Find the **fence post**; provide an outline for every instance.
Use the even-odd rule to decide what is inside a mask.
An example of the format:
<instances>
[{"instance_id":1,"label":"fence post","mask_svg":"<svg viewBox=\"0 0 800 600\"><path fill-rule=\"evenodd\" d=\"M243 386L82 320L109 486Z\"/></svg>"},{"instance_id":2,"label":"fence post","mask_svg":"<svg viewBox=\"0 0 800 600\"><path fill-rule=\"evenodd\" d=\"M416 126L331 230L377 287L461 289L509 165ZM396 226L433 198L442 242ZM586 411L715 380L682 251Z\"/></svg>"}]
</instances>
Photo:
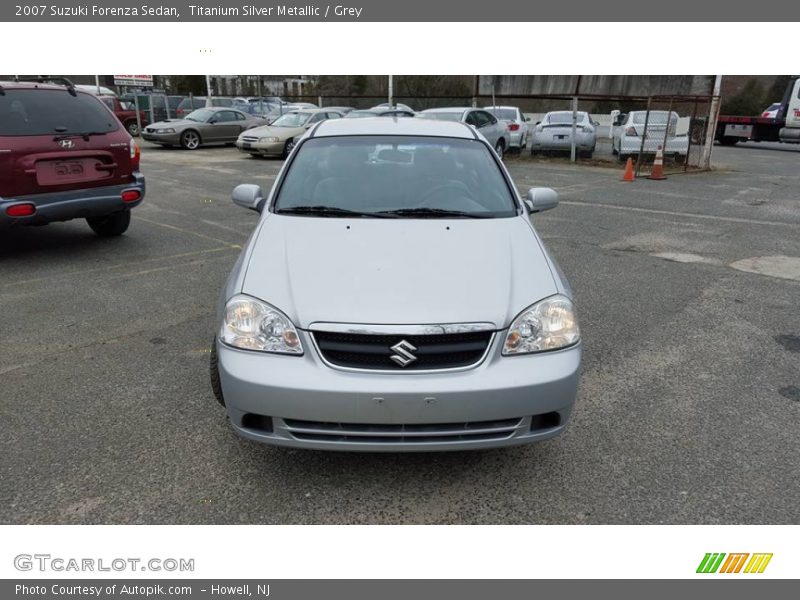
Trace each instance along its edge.
<instances>
[{"instance_id":1,"label":"fence post","mask_svg":"<svg viewBox=\"0 0 800 600\"><path fill-rule=\"evenodd\" d=\"M715 78L714 90L709 109L708 123L707 123L705 143L703 150L701 164L701 168L708 170L710 167L712 150L713 146L720 106L721 75L717 75Z\"/></svg>"},{"instance_id":2,"label":"fence post","mask_svg":"<svg viewBox=\"0 0 800 600\"><path fill-rule=\"evenodd\" d=\"M571 147L571 162L576 162L576 149L577 121L578 97L574 96L572 100L572 124Z\"/></svg>"},{"instance_id":3,"label":"fence post","mask_svg":"<svg viewBox=\"0 0 800 600\"><path fill-rule=\"evenodd\" d=\"M141 136L142 128L141 117L139 105L138 94L134 93L134 103L136 115L137 127Z\"/></svg>"},{"instance_id":4,"label":"fence post","mask_svg":"<svg viewBox=\"0 0 800 600\"><path fill-rule=\"evenodd\" d=\"M635 170L636 175L638 176L640 172L642 157L644 151L645 143L649 121L651 106L652 97L648 96L646 113L644 127L641 138L640 152L638 153L637 158Z\"/></svg>"}]
</instances>

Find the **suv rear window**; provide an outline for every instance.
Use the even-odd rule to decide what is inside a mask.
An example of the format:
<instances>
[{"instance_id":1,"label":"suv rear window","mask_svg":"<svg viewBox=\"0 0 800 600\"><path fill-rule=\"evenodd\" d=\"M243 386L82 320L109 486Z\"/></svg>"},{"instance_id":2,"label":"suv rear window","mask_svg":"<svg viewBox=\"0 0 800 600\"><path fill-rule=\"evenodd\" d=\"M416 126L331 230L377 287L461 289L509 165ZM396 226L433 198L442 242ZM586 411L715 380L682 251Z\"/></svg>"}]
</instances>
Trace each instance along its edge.
<instances>
[{"instance_id":1,"label":"suv rear window","mask_svg":"<svg viewBox=\"0 0 800 600\"><path fill-rule=\"evenodd\" d=\"M107 133L119 129L119 123L115 116L94 96L80 92L74 97L65 90L47 90L41 89L13 90L6 89L5 94L0 96L0 136L25 136L93 133Z\"/></svg>"}]
</instances>

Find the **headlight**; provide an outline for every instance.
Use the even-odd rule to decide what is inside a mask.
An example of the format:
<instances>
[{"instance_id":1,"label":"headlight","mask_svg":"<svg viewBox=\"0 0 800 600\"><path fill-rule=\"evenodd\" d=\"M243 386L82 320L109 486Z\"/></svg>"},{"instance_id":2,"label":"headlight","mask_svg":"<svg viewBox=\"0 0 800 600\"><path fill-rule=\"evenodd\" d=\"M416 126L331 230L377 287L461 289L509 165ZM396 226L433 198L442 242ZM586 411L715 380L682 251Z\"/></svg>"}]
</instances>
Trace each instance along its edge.
<instances>
[{"instance_id":1,"label":"headlight","mask_svg":"<svg viewBox=\"0 0 800 600\"><path fill-rule=\"evenodd\" d=\"M259 142L266 143L273 143L278 142L281 140L277 137L261 137L260 139L259 137Z\"/></svg>"},{"instance_id":2,"label":"headlight","mask_svg":"<svg viewBox=\"0 0 800 600\"><path fill-rule=\"evenodd\" d=\"M277 309L265 303L245 295L236 295L227 302L219 338L226 344L241 349L275 353L301 355L303 350L297 331L287 316Z\"/></svg>"},{"instance_id":3,"label":"headlight","mask_svg":"<svg viewBox=\"0 0 800 600\"><path fill-rule=\"evenodd\" d=\"M539 352L564 348L575 344L581 339L577 320L572 302L564 296L556 295L539 302L528 308L518 315L512 323L505 340L502 355L513 355Z\"/></svg>"},{"instance_id":4,"label":"headlight","mask_svg":"<svg viewBox=\"0 0 800 600\"><path fill-rule=\"evenodd\" d=\"M159 128L158 133L166 134L167 133L175 133L175 132L174 128L165 128L164 129L160 129Z\"/></svg>"}]
</instances>

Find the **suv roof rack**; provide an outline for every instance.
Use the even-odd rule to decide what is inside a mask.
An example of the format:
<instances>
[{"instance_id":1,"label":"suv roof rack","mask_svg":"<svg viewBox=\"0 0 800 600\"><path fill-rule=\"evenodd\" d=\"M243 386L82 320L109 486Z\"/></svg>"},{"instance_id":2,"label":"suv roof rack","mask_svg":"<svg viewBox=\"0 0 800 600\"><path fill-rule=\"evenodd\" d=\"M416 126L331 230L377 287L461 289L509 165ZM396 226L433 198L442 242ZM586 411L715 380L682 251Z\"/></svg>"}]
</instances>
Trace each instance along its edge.
<instances>
[{"instance_id":1,"label":"suv roof rack","mask_svg":"<svg viewBox=\"0 0 800 600\"><path fill-rule=\"evenodd\" d=\"M15 81L19 82L50 83L65 86L68 92L73 96L78 96L74 85L71 80L65 77L55 76L57 77L46 77L40 76L38 77L15 77Z\"/></svg>"}]
</instances>

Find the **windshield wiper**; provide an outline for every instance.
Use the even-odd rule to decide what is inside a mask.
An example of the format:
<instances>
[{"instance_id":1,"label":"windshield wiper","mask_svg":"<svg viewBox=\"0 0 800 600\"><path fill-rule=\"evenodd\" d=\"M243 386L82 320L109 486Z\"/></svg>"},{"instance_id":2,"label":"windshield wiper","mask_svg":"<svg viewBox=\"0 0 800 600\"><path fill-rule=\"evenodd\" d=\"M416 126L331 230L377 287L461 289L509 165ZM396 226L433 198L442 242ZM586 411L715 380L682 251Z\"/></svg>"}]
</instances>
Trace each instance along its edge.
<instances>
[{"instance_id":1,"label":"windshield wiper","mask_svg":"<svg viewBox=\"0 0 800 600\"><path fill-rule=\"evenodd\" d=\"M417 208L405 208L388 211L383 211L379 214L399 216L415 216L433 218L490 218L492 216L478 213L470 213L462 211L442 209L438 208L428 208L421 207Z\"/></svg>"},{"instance_id":2,"label":"windshield wiper","mask_svg":"<svg viewBox=\"0 0 800 600\"><path fill-rule=\"evenodd\" d=\"M354 217L395 218L387 213L378 213L357 211L337 207L320 205L313 206L298 206L283 208L276 210L277 214L315 215L319 216L340 217Z\"/></svg>"},{"instance_id":3,"label":"windshield wiper","mask_svg":"<svg viewBox=\"0 0 800 600\"><path fill-rule=\"evenodd\" d=\"M53 141L58 141L71 138L78 137L83 138L83 140L88 142L90 140L90 136L103 135L107 134L109 132L78 132L74 133L66 133L58 134L54 136Z\"/></svg>"}]
</instances>

